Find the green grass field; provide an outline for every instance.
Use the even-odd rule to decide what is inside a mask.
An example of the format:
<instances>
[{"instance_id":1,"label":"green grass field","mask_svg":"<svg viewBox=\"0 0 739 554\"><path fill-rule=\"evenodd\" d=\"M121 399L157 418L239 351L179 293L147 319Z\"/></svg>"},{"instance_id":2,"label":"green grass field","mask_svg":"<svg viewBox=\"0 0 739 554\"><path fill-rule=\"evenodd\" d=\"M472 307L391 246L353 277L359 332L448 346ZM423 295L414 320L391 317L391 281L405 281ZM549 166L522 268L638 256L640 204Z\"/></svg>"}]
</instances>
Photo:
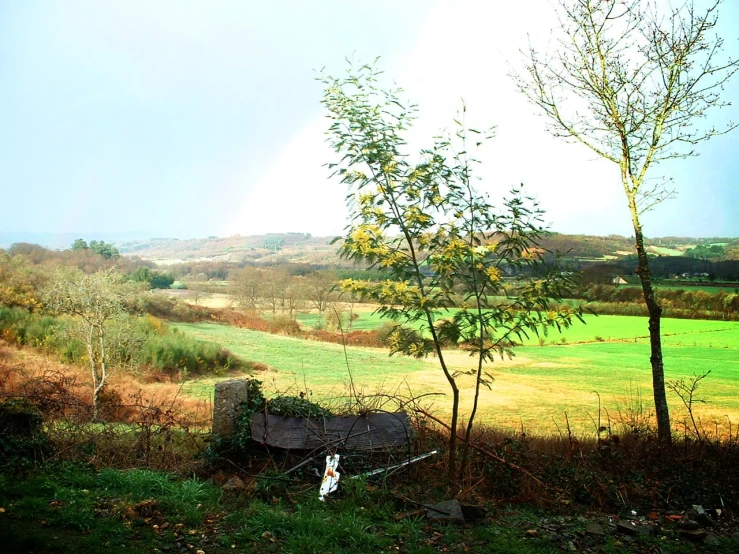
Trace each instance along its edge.
<instances>
[{"instance_id":1,"label":"green grass field","mask_svg":"<svg viewBox=\"0 0 739 554\"><path fill-rule=\"evenodd\" d=\"M654 253L663 256L684 256L686 251L671 248L667 247L653 246L646 247L650 253Z\"/></svg>"},{"instance_id":2,"label":"green grass field","mask_svg":"<svg viewBox=\"0 0 739 554\"><path fill-rule=\"evenodd\" d=\"M544 347L533 337L517 350L514 360L495 361L489 368L495 379L491 390L483 390L479 419L488 423L554 432L565 423L565 412L576 431L592 430L598 417L598 394L602 405L601 421L613 420L651 410L651 377L646 318L619 316L587 316L587 325L578 324L561 335L550 334ZM173 324L173 326L194 337L219 343L245 359L266 364L271 369L259 374L268 392L310 390L315 400L336 399L346 394L349 376L343 348L339 345L297 339L213 324ZM739 377L739 322L664 319L663 324L666 379L675 379L711 370L711 374L702 384L698 396L709 401L695 408L704 422L739 420L739 398L736 393ZM435 358L416 360L398 356L389 357L384 349L347 347L346 352L355 382L367 393L412 390L414 394L433 392L447 394L448 386ZM200 379L186 384L185 393L210 396L215 379ZM473 361L462 351L448 351L448 361L455 370L471 369ZM474 378L459 376L464 409L470 405ZM668 392L674 421L681 421L687 414L677 398ZM442 415L448 415L448 398L437 397L435 409Z\"/></svg>"},{"instance_id":3,"label":"green grass field","mask_svg":"<svg viewBox=\"0 0 739 554\"><path fill-rule=\"evenodd\" d=\"M546 344L562 343L563 339L565 343L595 342L602 340L629 341L648 337L648 322L646 317L620 316L597 316L588 314L584 316L585 324L577 322L570 328L560 333L555 330L550 330L547 336L542 336ZM695 342L698 338L691 338L693 334L706 337L708 341L739 347L739 323L708 320L664 319L662 325L663 338L680 337L677 342L684 344L691 341ZM351 325L351 330L374 330L388 321L370 309L360 308L354 312L359 316ZM314 328L319 325L318 313L302 313L297 315L297 320L303 327ZM526 345L539 345L540 337L533 335L522 341ZM734 331L737 336L732 343L731 333L715 335L712 334L722 330Z\"/></svg>"}]
</instances>

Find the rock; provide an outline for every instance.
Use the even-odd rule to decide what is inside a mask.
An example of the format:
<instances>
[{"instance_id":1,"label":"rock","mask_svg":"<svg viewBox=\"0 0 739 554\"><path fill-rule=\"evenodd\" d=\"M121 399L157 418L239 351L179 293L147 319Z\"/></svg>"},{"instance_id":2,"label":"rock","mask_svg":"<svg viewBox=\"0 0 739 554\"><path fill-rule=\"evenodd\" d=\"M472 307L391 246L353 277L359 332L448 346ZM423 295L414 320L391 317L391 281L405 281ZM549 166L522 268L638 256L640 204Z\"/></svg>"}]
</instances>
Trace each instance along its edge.
<instances>
[{"instance_id":1,"label":"rock","mask_svg":"<svg viewBox=\"0 0 739 554\"><path fill-rule=\"evenodd\" d=\"M707 532L703 529L682 529L679 533L680 537L690 540L694 542L699 542L705 540L707 536Z\"/></svg>"},{"instance_id":2,"label":"rock","mask_svg":"<svg viewBox=\"0 0 739 554\"><path fill-rule=\"evenodd\" d=\"M600 524L594 523L589 524L586 529L586 534L593 536L605 536L606 534Z\"/></svg>"},{"instance_id":3,"label":"rock","mask_svg":"<svg viewBox=\"0 0 739 554\"><path fill-rule=\"evenodd\" d=\"M461 506L457 500L449 500L434 505L428 508L427 513L427 518L431 520L444 521L450 521L460 523L464 523L465 521Z\"/></svg>"},{"instance_id":4,"label":"rock","mask_svg":"<svg viewBox=\"0 0 739 554\"><path fill-rule=\"evenodd\" d=\"M638 527L637 529L640 536L649 536L653 534L654 534L654 529L655 529L653 525L646 525L646 524Z\"/></svg>"},{"instance_id":5,"label":"rock","mask_svg":"<svg viewBox=\"0 0 739 554\"><path fill-rule=\"evenodd\" d=\"M719 539L714 535L710 534L706 537L705 544L707 545L714 546L718 546L720 543Z\"/></svg>"},{"instance_id":6,"label":"rock","mask_svg":"<svg viewBox=\"0 0 739 554\"><path fill-rule=\"evenodd\" d=\"M617 531L629 535L637 535L638 529L632 522L625 520L620 520L617 524Z\"/></svg>"},{"instance_id":7,"label":"rock","mask_svg":"<svg viewBox=\"0 0 739 554\"><path fill-rule=\"evenodd\" d=\"M212 433L224 438L231 437L235 430L234 420L240 404L248 401L248 381L240 379L217 382L215 386L214 401L213 426Z\"/></svg>"},{"instance_id":8,"label":"rock","mask_svg":"<svg viewBox=\"0 0 739 554\"><path fill-rule=\"evenodd\" d=\"M233 476L222 486L222 490L229 492L234 492L247 489L244 483L238 476Z\"/></svg>"},{"instance_id":9,"label":"rock","mask_svg":"<svg viewBox=\"0 0 739 554\"><path fill-rule=\"evenodd\" d=\"M736 532L731 535L734 542L739 544L739 532Z\"/></svg>"},{"instance_id":10,"label":"rock","mask_svg":"<svg viewBox=\"0 0 739 554\"><path fill-rule=\"evenodd\" d=\"M539 536L539 532L535 529L530 529L526 531L526 535L529 537L537 537Z\"/></svg>"},{"instance_id":11,"label":"rock","mask_svg":"<svg viewBox=\"0 0 739 554\"><path fill-rule=\"evenodd\" d=\"M697 522L691 519L686 519L681 521L679 525L680 529L685 530L696 530L701 529L701 525Z\"/></svg>"}]
</instances>

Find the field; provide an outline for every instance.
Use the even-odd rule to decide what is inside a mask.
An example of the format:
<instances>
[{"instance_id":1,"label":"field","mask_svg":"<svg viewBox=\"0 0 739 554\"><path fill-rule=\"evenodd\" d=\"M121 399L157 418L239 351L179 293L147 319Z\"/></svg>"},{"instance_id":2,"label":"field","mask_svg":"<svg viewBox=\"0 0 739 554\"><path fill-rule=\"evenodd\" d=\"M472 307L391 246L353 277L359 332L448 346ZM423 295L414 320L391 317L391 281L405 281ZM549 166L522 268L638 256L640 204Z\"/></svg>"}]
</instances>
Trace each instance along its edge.
<instances>
[{"instance_id":1,"label":"field","mask_svg":"<svg viewBox=\"0 0 739 554\"><path fill-rule=\"evenodd\" d=\"M578 324L563 333L550 335L541 347L536 337L530 338L512 360L498 360L489 368L495 379L491 390L483 391L479 420L502 426L555 432L565 426L565 413L576 432L592 431L599 416L599 397L601 403L600 422L629 419L651 411L651 378L646 318L619 316L587 316L586 325ZM346 394L349 377L347 365L351 368L354 380L367 393L382 392L447 393L448 386L434 358L419 360L388 356L384 349L346 348L346 356L340 345L308 341L212 324L176 324L176 328L197 338L219 343L246 359L264 364L270 368L257 376L264 381L266 390L279 392L309 390L315 400L336 399ZM702 383L697 396L708 403L695 406L704 423L713 425L716 420L722 426L739 421L739 399L735 392L739 377L739 322L664 319L663 324L666 379L678 379L711 370L711 375ZM185 387L185 393L210 396L214 379L191 381ZM450 351L447 358L455 370L470 369L472 361L464 352ZM460 376L464 409L470 405L473 377ZM678 398L670 393L672 416L677 423L687 416ZM448 398L436 397L435 408L442 416L447 414ZM373 324L372 317L363 313L355 323Z\"/></svg>"},{"instance_id":2,"label":"field","mask_svg":"<svg viewBox=\"0 0 739 554\"><path fill-rule=\"evenodd\" d=\"M662 256L684 256L686 251L682 250L673 248L657 246L649 246L648 249L649 252Z\"/></svg>"},{"instance_id":3,"label":"field","mask_svg":"<svg viewBox=\"0 0 739 554\"><path fill-rule=\"evenodd\" d=\"M676 281L664 280L655 285L655 290L659 291L660 289L671 290L681 290L693 292L700 291L711 294L736 292L739 288L739 283L731 282L708 284L698 281L674 280ZM639 284L629 284L625 285L620 285L621 287L636 288L642 289Z\"/></svg>"}]
</instances>

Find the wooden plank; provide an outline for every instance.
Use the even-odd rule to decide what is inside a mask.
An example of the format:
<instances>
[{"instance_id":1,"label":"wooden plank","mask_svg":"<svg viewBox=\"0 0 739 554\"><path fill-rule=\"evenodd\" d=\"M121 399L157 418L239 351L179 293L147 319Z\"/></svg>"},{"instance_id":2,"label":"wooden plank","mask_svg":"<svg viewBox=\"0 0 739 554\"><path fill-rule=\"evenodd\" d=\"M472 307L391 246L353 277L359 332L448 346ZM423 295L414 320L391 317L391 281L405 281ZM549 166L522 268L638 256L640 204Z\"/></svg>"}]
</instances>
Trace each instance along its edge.
<instances>
[{"instance_id":1,"label":"wooden plank","mask_svg":"<svg viewBox=\"0 0 739 554\"><path fill-rule=\"evenodd\" d=\"M253 413L251 427L252 439L267 445L285 449L302 449L311 450L329 445L335 446L341 450L350 450L366 451L390 447L407 445L413 435L409 417L405 412L392 413L380 412L373 412L356 416L320 419L312 418L292 418L260 413Z\"/></svg>"}]
</instances>

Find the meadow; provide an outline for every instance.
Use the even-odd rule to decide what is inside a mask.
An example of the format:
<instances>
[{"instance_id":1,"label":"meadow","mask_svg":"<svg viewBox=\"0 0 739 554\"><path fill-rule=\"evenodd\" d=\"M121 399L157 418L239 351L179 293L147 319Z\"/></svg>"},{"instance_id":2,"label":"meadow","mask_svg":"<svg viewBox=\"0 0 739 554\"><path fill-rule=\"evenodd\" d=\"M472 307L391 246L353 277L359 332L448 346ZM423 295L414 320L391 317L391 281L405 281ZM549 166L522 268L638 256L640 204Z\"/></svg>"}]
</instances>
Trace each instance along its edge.
<instances>
[{"instance_id":1,"label":"meadow","mask_svg":"<svg viewBox=\"0 0 739 554\"><path fill-rule=\"evenodd\" d=\"M491 388L482 392L479 420L502 427L529 430L537 433L564 432L567 420L576 433L592 433L599 424L630 422L648 416L652 405L647 318L620 316L585 316L586 324L577 324L562 333L551 333L541 344L537 337L527 338L511 360L498 360L487 368L495 378ZM209 323L176 324L178 329L196 338L218 343L247 360L263 364L267 368L256 376L265 382L265 389L276 393L306 391L316 400L339 402L348 393L350 367L354 382L368 394L378 392L403 394L448 393L448 386L435 358L416 360L398 356L390 357L384 349L350 347L268 334ZM739 376L739 322L663 319L663 337L666 379L696 376L710 369L711 375L702 382L696 397L707 402L695 405L696 412L706 426L719 425L723 430L739 421L739 399L735 393ZM209 397L216 379L199 379L186 383L184 393ZM462 371L471 369L473 361L464 351L449 350L446 355L453 369ZM464 409L470 406L474 377L462 375L459 379ZM675 394L668 393L674 421L678 424L688 415ZM376 316L361 312L352 329L371 328L377 325ZM448 397L433 397L434 408L442 417L448 415Z\"/></svg>"}]
</instances>

